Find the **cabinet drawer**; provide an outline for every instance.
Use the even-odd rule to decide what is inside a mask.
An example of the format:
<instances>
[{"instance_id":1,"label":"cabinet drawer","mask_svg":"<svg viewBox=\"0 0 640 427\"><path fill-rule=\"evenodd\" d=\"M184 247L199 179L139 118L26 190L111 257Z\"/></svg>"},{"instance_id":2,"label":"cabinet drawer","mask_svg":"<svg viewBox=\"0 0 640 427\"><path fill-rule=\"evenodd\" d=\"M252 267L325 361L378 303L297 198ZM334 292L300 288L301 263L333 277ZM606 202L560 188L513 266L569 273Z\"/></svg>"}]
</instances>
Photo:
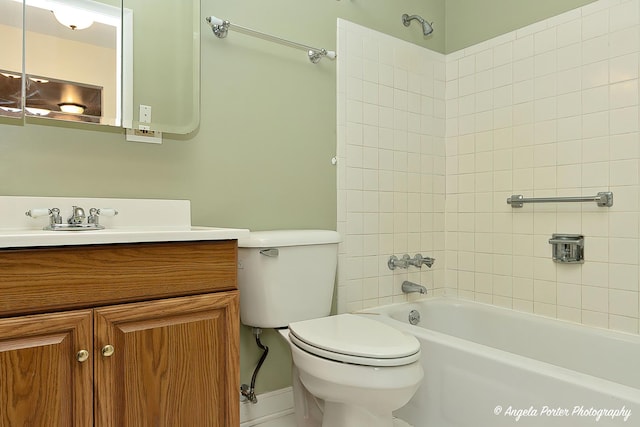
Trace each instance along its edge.
<instances>
[{"instance_id":1,"label":"cabinet drawer","mask_svg":"<svg viewBox=\"0 0 640 427\"><path fill-rule=\"evenodd\" d=\"M14 315L93 306L213 292L237 289L237 242L233 240L220 241L145 243L0 250L0 316Z\"/></svg>"}]
</instances>

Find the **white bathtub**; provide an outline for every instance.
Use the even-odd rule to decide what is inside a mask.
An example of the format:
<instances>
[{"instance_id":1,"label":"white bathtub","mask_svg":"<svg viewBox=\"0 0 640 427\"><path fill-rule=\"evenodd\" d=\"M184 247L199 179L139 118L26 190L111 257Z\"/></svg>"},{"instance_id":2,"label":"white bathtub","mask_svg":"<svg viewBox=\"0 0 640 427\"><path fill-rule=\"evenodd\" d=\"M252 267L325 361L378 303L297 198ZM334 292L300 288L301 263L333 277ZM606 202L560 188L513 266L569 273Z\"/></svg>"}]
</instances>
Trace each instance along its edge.
<instances>
[{"instance_id":1,"label":"white bathtub","mask_svg":"<svg viewBox=\"0 0 640 427\"><path fill-rule=\"evenodd\" d=\"M423 383L413 399L395 415L416 427L455 427L547 426L578 427L593 425L604 426L640 426L640 336L593 328L470 301L447 298L432 298L413 303L396 304L368 310L363 314L397 327L414 335L420 340L422 348L421 362L425 372ZM422 319L417 326L410 325L407 318L411 310L419 311Z\"/></svg>"}]
</instances>

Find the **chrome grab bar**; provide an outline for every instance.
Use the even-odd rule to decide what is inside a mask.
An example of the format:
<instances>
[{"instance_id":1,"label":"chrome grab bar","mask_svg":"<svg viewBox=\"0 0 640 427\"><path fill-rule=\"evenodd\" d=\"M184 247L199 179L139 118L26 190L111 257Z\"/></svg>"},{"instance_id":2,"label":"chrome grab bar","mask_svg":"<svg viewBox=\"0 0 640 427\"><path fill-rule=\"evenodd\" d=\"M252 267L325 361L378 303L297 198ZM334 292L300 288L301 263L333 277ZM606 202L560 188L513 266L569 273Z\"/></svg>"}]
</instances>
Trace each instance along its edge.
<instances>
[{"instance_id":1,"label":"chrome grab bar","mask_svg":"<svg viewBox=\"0 0 640 427\"><path fill-rule=\"evenodd\" d=\"M513 195L507 199L507 204L510 204L512 208L522 208L524 203L549 203L572 202L591 202L595 201L599 207L609 207L613 206L613 192L600 192L596 196L559 197L524 198L524 195Z\"/></svg>"}]
</instances>

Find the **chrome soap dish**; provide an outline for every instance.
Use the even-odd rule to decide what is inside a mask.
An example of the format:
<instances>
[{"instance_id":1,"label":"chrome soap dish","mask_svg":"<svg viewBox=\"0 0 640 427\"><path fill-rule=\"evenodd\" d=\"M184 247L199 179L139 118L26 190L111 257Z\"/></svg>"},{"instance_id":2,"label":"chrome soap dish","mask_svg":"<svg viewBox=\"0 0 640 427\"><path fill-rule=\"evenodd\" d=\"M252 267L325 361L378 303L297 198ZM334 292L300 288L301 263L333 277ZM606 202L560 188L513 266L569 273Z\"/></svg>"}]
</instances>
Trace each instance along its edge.
<instances>
[{"instance_id":1,"label":"chrome soap dish","mask_svg":"<svg viewBox=\"0 0 640 427\"><path fill-rule=\"evenodd\" d=\"M552 258L554 262L561 263L584 263L584 235L566 234L553 234L549 242L552 246Z\"/></svg>"}]
</instances>

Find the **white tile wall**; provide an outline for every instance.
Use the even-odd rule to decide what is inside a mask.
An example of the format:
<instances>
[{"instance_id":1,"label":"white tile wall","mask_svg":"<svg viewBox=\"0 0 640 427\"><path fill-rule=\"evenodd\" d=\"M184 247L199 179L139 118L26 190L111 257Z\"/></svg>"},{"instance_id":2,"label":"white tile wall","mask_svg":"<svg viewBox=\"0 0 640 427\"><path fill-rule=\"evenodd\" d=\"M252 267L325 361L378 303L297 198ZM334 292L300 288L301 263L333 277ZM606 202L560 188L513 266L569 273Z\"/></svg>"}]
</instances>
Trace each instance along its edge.
<instances>
[{"instance_id":1,"label":"white tile wall","mask_svg":"<svg viewBox=\"0 0 640 427\"><path fill-rule=\"evenodd\" d=\"M454 293L462 297L592 325L638 333L640 312L640 118L639 114L640 4L637 0L602 0L445 56L345 21L338 22L338 227L345 237L339 255L338 310L342 312L406 299L399 290L401 281L407 279L422 283L437 293ZM601 209L593 203L528 205L514 210L505 201L513 193L529 197L590 195L606 190L614 192L614 207ZM584 233L586 262L581 265L554 264L548 239L555 233ZM438 258L434 269L389 271L385 264L390 254L419 253Z\"/></svg>"},{"instance_id":2,"label":"white tile wall","mask_svg":"<svg viewBox=\"0 0 640 427\"><path fill-rule=\"evenodd\" d=\"M345 239L340 246L338 278L338 309L341 313L407 299L400 289L401 281L409 279L423 284L431 290L444 288L445 110L445 56L343 20L338 20L338 228ZM400 256L407 253L412 256L418 253L438 259L433 269L388 270L387 261L392 254Z\"/></svg>"},{"instance_id":3,"label":"white tile wall","mask_svg":"<svg viewBox=\"0 0 640 427\"><path fill-rule=\"evenodd\" d=\"M640 46L639 1L603 0L447 56L447 210L446 214L447 288L463 297L588 324L639 333L639 293L638 285L640 248L638 65ZM613 208L599 208L594 204L561 204L527 205L521 209L511 209L505 201L512 193L533 196L589 195L608 190L615 192ZM585 234L585 265L553 264L548 239L553 232Z\"/></svg>"}]
</instances>

